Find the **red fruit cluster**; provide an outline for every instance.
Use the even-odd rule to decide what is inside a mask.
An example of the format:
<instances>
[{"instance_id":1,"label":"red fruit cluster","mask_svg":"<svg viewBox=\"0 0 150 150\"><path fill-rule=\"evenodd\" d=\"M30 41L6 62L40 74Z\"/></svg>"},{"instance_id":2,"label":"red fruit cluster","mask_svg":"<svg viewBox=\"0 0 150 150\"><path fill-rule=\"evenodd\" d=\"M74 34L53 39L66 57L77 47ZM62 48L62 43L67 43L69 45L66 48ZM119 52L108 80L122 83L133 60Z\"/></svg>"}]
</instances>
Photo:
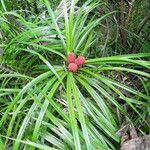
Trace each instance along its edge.
<instances>
[{"instance_id":1,"label":"red fruit cluster","mask_svg":"<svg viewBox=\"0 0 150 150\"><path fill-rule=\"evenodd\" d=\"M67 59L68 64L76 62L75 61L76 57L74 53L69 53Z\"/></svg>"},{"instance_id":2,"label":"red fruit cluster","mask_svg":"<svg viewBox=\"0 0 150 150\"><path fill-rule=\"evenodd\" d=\"M75 61L75 63L79 66L83 65L85 62L85 57L81 56L79 56Z\"/></svg>"},{"instance_id":3,"label":"red fruit cluster","mask_svg":"<svg viewBox=\"0 0 150 150\"><path fill-rule=\"evenodd\" d=\"M76 72L78 69L78 68L77 64L73 63L70 63L68 66L68 71L72 72Z\"/></svg>"},{"instance_id":4,"label":"red fruit cluster","mask_svg":"<svg viewBox=\"0 0 150 150\"><path fill-rule=\"evenodd\" d=\"M72 52L73 53L69 53L69 55L67 57L67 63L69 64L68 67L68 71L72 72L76 72L80 66L82 66L85 62L85 57L81 56L80 55L77 59L74 53Z\"/></svg>"}]
</instances>

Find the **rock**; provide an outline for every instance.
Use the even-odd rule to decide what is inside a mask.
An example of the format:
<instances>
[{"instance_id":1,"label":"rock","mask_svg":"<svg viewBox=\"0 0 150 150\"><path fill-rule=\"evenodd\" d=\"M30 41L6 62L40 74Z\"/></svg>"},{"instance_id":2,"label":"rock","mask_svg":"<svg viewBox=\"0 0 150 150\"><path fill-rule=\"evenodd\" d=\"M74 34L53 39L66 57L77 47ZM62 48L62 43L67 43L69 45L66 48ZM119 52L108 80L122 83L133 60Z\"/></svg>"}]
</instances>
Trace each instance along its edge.
<instances>
[{"instance_id":1,"label":"rock","mask_svg":"<svg viewBox=\"0 0 150 150\"><path fill-rule=\"evenodd\" d=\"M150 150L150 135L149 135L145 137L140 137L132 139L123 143L120 150Z\"/></svg>"}]
</instances>

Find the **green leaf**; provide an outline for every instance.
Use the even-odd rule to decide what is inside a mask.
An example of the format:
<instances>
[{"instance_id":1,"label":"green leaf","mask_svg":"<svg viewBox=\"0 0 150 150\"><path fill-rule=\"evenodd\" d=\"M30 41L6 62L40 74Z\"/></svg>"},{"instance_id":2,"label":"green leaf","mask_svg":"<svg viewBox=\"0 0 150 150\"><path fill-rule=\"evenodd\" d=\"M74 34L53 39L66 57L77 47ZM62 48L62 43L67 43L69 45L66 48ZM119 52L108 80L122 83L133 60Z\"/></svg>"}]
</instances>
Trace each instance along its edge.
<instances>
[{"instance_id":1,"label":"green leaf","mask_svg":"<svg viewBox=\"0 0 150 150\"><path fill-rule=\"evenodd\" d=\"M70 118L71 126L73 134L74 141L75 147L76 150L81 150L80 140L78 130L77 123L75 115L73 102L72 93L72 88L70 84L70 83L74 82L72 80L72 75L70 72L67 77L67 95L68 109Z\"/></svg>"},{"instance_id":2,"label":"green leaf","mask_svg":"<svg viewBox=\"0 0 150 150\"><path fill-rule=\"evenodd\" d=\"M86 121L84 115L83 109L81 103L81 99L80 101L79 95L75 82L73 75L71 73L71 77L72 85L71 83L72 87L73 95L76 105L78 113L81 126L83 131L83 135L86 143L86 146L87 150L91 150L93 149L91 144L89 134L87 128Z\"/></svg>"}]
</instances>

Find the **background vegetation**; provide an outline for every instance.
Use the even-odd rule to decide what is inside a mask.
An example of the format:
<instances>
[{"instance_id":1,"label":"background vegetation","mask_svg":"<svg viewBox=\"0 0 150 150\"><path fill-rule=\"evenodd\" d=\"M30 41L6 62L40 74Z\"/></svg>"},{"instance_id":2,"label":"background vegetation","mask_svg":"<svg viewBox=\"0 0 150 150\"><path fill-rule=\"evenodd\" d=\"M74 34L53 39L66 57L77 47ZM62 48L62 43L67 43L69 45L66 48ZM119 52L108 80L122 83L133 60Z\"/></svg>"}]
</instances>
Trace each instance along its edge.
<instances>
[{"instance_id":1,"label":"background vegetation","mask_svg":"<svg viewBox=\"0 0 150 150\"><path fill-rule=\"evenodd\" d=\"M106 150L113 149L120 149L121 145L121 140L125 135L129 135L128 140L132 137L129 133L131 125L137 132L138 136L144 136L149 135L150 93L150 13L150 0L117 0L91 0L83 1L71 0L73 1L47 0L1 0L0 3L0 99L0 148L9 150L32 149L30 150L39 149L49 150L57 149L68 150L72 149L81 150L89 150L102 149ZM82 55L86 57L86 64L75 73L68 72L66 60L67 56L70 52L74 52L77 56Z\"/></svg>"}]
</instances>

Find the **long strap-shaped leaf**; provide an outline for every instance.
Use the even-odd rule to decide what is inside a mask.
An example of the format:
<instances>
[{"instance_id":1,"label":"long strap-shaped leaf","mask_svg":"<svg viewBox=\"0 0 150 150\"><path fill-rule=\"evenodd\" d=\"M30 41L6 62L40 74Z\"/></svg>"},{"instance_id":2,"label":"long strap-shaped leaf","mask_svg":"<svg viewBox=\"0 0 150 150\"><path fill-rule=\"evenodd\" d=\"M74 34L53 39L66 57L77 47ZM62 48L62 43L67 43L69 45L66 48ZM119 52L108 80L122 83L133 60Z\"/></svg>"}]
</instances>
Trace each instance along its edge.
<instances>
[{"instance_id":1,"label":"long strap-shaped leaf","mask_svg":"<svg viewBox=\"0 0 150 150\"><path fill-rule=\"evenodd\" d=\"M95 105L94 107L94 104L85 98L82 93L78 90L80 96L82 100L82 102L88 113L88 115L89 115L94 119L90 119L87 125L88 125L88 130L90 130L90 135L92 135L89 137L93 136L93 140L95 139L98 143L99 146L100 144L100 148L105 149L109 149L108 145L107 147L107 142L113 150L114 149L115 149L113 145L109 141L103 134L103 133L100 132L100 130L107 132L105 133L109 132L105 130L108 130L106 126L107 122L105 117L102 115L100 111L98 111L98 114L94 114L96 113L93 111L97 109ZM96 123L98 128L95 127ZM91 130L95 129L93 130L95 131L91 131ZM92 129L91 128L92 125ZM98 116L100 117L97 117Z\"/></svg>"},{"instance_id":2,"label":"long strap-shaped leaf","mask_svg":"<svg viewBox=\"0 0 150 150\"><path fill-rule=\"evenodd\" d=\"M93 76L104 83L116 93L120 96L120 98L124 100L138 115L143 119L143 121L145 121L145 123L149 124L144 120L145 119L143 117L136 108L131 102L129 98L128 98L119 90L114 86L112 85L114 84L110 83L108 79L100 75L95 74L89 71L87 71L87 73Z\"/></svg>"},{"instance_id":3,"label":"long strap-shaped leaf","mask_svg":"<svg viewBox=\"0 0 150 150\"><path fill-rule=\"evenodd\" d=\"M64 88L64 85L60 77L55 69L50 63L49 61L48 61L40 54L39 53L32 50L23 50L29 52L30 52L30 53L38 55L38 56L48 67L54 74L62 84Z\"/></svg>"},{"instance_id":4,"label":"long strap-shaped leaf","mask_svg":"<svg viewBox=\"0 0 150 150\"><path fill-rule=\"evenodd\" d=\"M81 150L81 146L80 141L78 130L77 123L75 115L73 102L72 95L72 88L71 83L73 82L72 80L71 73L69 73L67 77L67 93L68 109L70 117L70 120L72 128L73 136L75 145L75 149L77 150Z\"/></svg>"},{"instance_id":5,"label":"long strap-shaped leaf","mask_svg":"<svg viewBox=\"0 0 150 150\"><path fill-rule=\"evenodd\" d=\"M51 126L50 124L48 131L49 131L49 129L53 132L55 132L57 136L58 135L62 140L66 141L63 143L68 143L68 144L73 146L74 144L73 145L73 140L72 140L73 138L69 131L65 128L67 127L64 127L64 124L66 124L65 122L63 125L63 121L58 118L58 117L53 115L53 113L49 110L47 108L46 113L46 118L48 119L55 125ZM42 105L43 104L39 103L39 100L37 96L32 94L31 92L30 95L34 100L39 107L42 107ZM46 121L46 127L48 123ZM56 127L54 128L53 126L54 126ZM44 130L46 130L45 127ZM43 121L42 122L43 124Z\"/></svg>"},{"instance_id":6,"label":"long strap-shaped leaf","mask_svg":"<svg viewBox=\"0 0 150 150\"><path fill-rule=\"evenodd\" d=\"M21 43L19 40L19 44L20 43L33 46L34 47L44 50L46 50L53 53L58 55L62 57L64 59L66 59L66 57L61 53L60 52L47 47L40 45L34 43L21 41Z\"/></svg>"},{"instance_id":7,"label":"long strap-shaped leaf","mask_svg":"<svg viewBox=\"0 0 150 150\"><path fill-rule=\"evenodd\" d=\"M89 134L88 132L86 123L85 118L83 112L83 106L81 105L81 101L79 95L75 82L73 75L74 74L71 74L72 88L73 95L76 105L79 117L80 123L82 128L83 134L85 141L87 150L91 150L93 149L90 141Z\"/></svg>"},{"instance_id":8,"label":"long strap-shaped leaf","mask_svg":"<svg viewBox=\"0 0 150 150\"><path fill-rule=\"evenodd\" d=\"M115 133L116 130L114 126L112 125L110 117L111 117L113 116L106 114L110 112L107 107L107 110L105 110L105 106L103 104L102 105L100 100L99 102L99 96L97 92L96 91L96 95L94 89L87 83L80 78L78 76L77 80L82 84L82 87L83 85L91 96L93 100L94 99L98 105L99 109L94 109L94 107L90 109L93 109L98 115L99 113L99 117L101 117L101 122L100 126L102 129L106 129L104 131L111 137L115 140L118 141L118 139L116 135L111 133ZM94 119L97 120L97 118L93 115L91 114ZM101 109L102 113L100 111ZM97 122L99 125L98 121Z\"/></svg>"},{"instance_id":9,"label":"long strap-shaped leaf","mask_svg":"<svg viewBox=\"0 0 150 150\"><path fill-rule=\"evenodd\" d=\"M53 102L52 98L58 87L60 83L59 79L53 86L50 91L48 95L47 97L46 95L47 98L41 108L41 110L39 114L39 118L38 116L35 127L33 133L32 140L35 141L38 139L39 135L39 130L44 116L48 107L49 103L52 105L60 112L60 110L58 106L57 106L55 102ZM61 79L64 79L65 75L66 76L66 72L65 74L64 73L62 77L61 75ZM44 94L46 94L42 92L42 96Z\"/></svg>"},{"instance_id":10,"label":"long strap-shaped leaf","mask_svg":"<svg viewBox=\"0 0 150 150\"><path fill-rule=\"evenodd\" d=\"M1 127L3 123L6 119L8 115L8 114L12 109L13 107L19 99L20 97L21 96L30 88L32 87L39 82L48 77L51 75L51 72L47 72L45 73L44 73L41 75L34 79L25 86L18 94L8 107L0 121L0 127Z\"/></svg>"},{"instance_id":11,"label":"long strap-shaped leaf","mask_svg":"<svg viewBox=\"0 0 150 150\"><path fill-rule=\"evenodd\" d=\"M112 67L103 67L97 68L97 72L99 69L99 71L102 70L113 70L120 71L124 71L132 73L139 75L140 75L150 78L150 74L145 72L133 69L131 69L123 67L116 67L110 66Z\"/></svg>"},{"instance_id":12,"label":"long strap-shaped leaf","mask_svg":"<svg viewBox=\"0 0 150 150\"><path fill-rule=\"evenodd\" d=\"M96 74L88 70L86 70L84 69L83 71L91 75L96 78L103 78L103 79L111 84L116 86L129 92L135 95L143 98L147 100L150 100L150 96L144 94L139 91L136 90L130 87L119 82L109 78L102 76L98 74Z\"/></svg>"},{"instance_id":13,"label":"long strap-shaped leaf","mask_svg":"<svg viewBox=\"0 0 150 150\"><path fill-rule=\"evenodd\" d=\"M7 10L4 0L1 0L2 8L3 6L4 11L8 11Z\"/></svg>"},{"instance_id":14,"label":"long strap-shaped leaf","mask_svg":"<svg viewBox=\"0 0 150 150\"><path fill-rule=\"evenodd\" d=\"M66 48L66 44L64 40L63 36L60 30L56 20L55 17L54 13L51 8L50 5L49 1L48 0L44 0L46 6L48 10L49 14L51 17L52 21L59 36L61 40L65 50Z\"/></svg>"},{"instance_id":15,"label":"long strap-shaped leaf","mask_svg":"<svg viewBox=\"0 0 150 150\"><path fill-rule=\"evenodd\" d=\"M21 138L23 135L25 130L28 125L30 119L35 110L38 107L35 102L34 102L30 108L27 114L27 115L24 120L21 126L19 131L18 132L17 139L20 140L21 140ZM17 115L20 110L24 105L26 102L27 97L21 101L20 105L19 105L14 113L14 114L10 122L7 132L7 136L10 136L12 129L12 128L14 124L15 119ZM43 92L46 92L56 79L56 76L55 78L51 78L53 79L49 82L48 82L46 86L44 87ZM19 145L20 144L16 142L15 145L14 150L15 148L17 149ZM38 96L40 100L42 99L42 95L40 93ZM7 141L6 142L7 144Z\"/></svg>"},{"instance_id":16,"label":"long strap-shaped leaf","mask_svg":"<svg viewBox=\"0 0 150 150\"><path fill-rule=\"evenodd\" d=\"M55 148L54 148L44 145L43 145L36 143L33 142L28 140L24 141L25 140L19 140L5 136L6 135L1 135L0 133L0 137L6 138L6 139L14 141L19 142L23 144L33 146L39 149L44 150L59 150ZM2 148L2 147L1 146L1 148Z\"/></svg>"}]
</instances>

